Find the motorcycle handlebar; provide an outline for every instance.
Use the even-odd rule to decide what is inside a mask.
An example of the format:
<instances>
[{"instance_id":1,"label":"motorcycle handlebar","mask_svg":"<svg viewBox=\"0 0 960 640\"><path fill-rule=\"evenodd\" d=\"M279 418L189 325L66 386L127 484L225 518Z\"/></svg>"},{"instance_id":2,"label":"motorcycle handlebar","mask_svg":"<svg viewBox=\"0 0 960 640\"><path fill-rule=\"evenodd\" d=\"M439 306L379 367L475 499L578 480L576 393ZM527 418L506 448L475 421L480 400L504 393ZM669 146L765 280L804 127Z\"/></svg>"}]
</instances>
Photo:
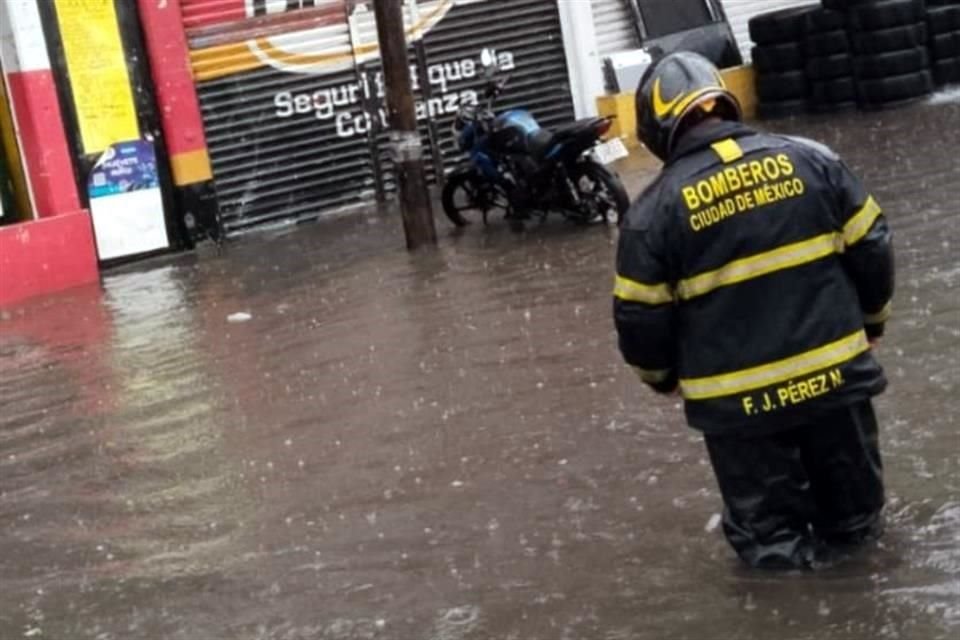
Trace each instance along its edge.
<instances>
[{"instance_id":1,"label":"motorcycle handlebar","mask_svg":"<svg viewBox=\"0 0 960 640\"><path fill-rule=\"evenodd\" d=\"M510 78L510 74L506 74L498 78L494 77L489 80L486 90L487 104L487 109L492 109L493 103L494 101L509 83Z\"/></svg>"}]
</instances>

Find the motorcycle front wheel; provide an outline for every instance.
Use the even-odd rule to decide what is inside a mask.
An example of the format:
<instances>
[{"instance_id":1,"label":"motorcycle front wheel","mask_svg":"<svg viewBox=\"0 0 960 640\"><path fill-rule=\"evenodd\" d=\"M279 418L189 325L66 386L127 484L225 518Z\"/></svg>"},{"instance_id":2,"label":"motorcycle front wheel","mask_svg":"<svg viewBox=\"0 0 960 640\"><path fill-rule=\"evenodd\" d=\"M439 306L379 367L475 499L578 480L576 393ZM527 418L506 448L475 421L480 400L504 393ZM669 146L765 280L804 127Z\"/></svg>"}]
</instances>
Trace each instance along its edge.
<instances>
[{"instance_id":1,"label":"motorcycle front wheel","mask_svg":"<svg viewBox=\"0 0 960 640\"><path fill-rule=\"evenodd\" d=\"M479 176L471 169L465 169L454 170L447 178L441 196L442 205L446 215L455 226L462 227L471 223L474 218L480 216L486 225L489 211L496 208L509 209L509 204L505 193Z\"/></svg>"},{"instance_id":2,"label":"motorcycle front wheel","mask_svg":"<svg viewBox=\"0 0 960 640\"><path fill-rule=\"evenodd\" d=\"M587 160L575 166L570 176L577 190L581 202L579 208L584 220L588 222L598 218L608 223L612 216L618 225L629 207L629 197L619 177L604 166L591 160Z\"/></svg>"}]
</instances>

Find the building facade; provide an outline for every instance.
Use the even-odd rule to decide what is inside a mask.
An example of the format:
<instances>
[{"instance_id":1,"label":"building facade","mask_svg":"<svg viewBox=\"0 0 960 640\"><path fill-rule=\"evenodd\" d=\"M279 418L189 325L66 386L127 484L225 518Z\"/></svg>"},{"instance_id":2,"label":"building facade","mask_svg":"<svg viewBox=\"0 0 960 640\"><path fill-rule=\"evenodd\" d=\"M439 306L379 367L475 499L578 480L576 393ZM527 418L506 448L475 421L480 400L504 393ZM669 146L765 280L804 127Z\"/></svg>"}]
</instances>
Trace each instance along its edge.
<instances>
[{"instance_id":1,"label":"building facade","mask_svg":"<svg viewBox=\"0 0 960 640\"><path fill-rule=\"evenodd\" d=\"M194 246L196 241L309 219L387 199L394 188L393 168L387 149L383 81L370 2L337 0L85 0L7 0L0 4L3 44L0 55L5 91L0 93L0 132L3 140L1 241L0 286L7 300L23 296L12 281L33 281L30 264L40 255L37 244L22 245L24 225L57 219L43 229L57 247L76 245L89 268L74 271L96 279L96 265ZM418 114L431 178L438 182L460 157L449 127L461 105L484 103L480 51L493 51L510 82L496 108L525 107L547 127L596 113L596 98L604 92L603 59L614 52L639 47L651 33L687 28L674 14L697 15L701 21L730 21L734 33L743 34L748 16L771 7L772 2L694 2L696 11L678 12L656 0L406 0L405 21ZM63 238L78 228L83 237Z\"/></svg>"}]
</instances>

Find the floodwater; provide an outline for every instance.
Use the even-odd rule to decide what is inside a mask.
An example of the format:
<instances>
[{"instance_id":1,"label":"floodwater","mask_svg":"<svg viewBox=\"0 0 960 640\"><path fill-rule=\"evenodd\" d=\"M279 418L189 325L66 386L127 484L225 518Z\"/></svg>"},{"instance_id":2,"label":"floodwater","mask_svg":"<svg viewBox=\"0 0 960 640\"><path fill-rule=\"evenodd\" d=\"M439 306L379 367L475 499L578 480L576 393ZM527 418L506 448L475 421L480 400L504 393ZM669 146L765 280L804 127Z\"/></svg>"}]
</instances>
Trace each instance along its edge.
<instances>
[{"instance_id":1,"label":"floodwater","mask_svg":"<svg viewBox=\"0 0 960 640\"><path fill-rule=\"evenodd\" d=\"M677 399L646 392L619 360L609 311L615 230L571 227L558 218L519 234L501 223L457 233L439 216L440 250L407 254L397 219L381 214L356 216L241 238L220 255L212 247L109 273L101 287L79 289L2 313L0 336L0 639L193 640L627 640L632 639L937 640L960 632L960 440L956 415L960 358L960 167L954 159L960 130L960 103L944 99L943 104L781 123L780 129L821 139L841 152L885 206L896 234L899 276L895 315L881 349L892 386L878 402L889 496L887 533L881 542L834 569L812 574L753 573L739 566L715 525L720 502L701 439L685 427ZM634 194L650 178L649 165L631 160L623 168Z\"/></svg>"}]
</instances>

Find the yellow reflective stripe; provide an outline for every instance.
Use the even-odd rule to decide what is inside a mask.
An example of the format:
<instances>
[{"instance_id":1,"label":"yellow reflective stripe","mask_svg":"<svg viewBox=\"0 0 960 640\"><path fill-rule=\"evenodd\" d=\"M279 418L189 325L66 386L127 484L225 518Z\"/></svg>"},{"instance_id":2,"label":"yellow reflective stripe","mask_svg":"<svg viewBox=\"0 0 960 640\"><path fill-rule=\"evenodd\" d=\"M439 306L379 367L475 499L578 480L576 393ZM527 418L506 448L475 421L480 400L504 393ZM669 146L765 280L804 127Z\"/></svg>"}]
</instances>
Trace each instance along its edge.
<instances>
[{"instance_id":1,"label":"yellow reflective stripe","mask_svg":"<svg viewBox=\"0 0 960 640\"><path fill-rule=\"evenodd\" d=\"M702 400L721 397L753 390L779 383L848 361L867 350L869 346L864 330L859 330L854 333L816 349L787 358L759 366L710 377L680 380L681 389L685 398L691 400Z\"/></svg>"},{"instance_id":2,"label":"yellow reflective stripe","mask_svg":"<svg viewBox=\"0 0 960 640\"><path fill-rule=\"evenodd\" d=\"M670 370L647 370L634 366L632 368L635 374L645 383L655 384L665 381L670 374Z\"/></svg>"},{"instance_id":3,"label":"yellow reflective stripe","mask_svg":"<svg viewBox=\"0 0 960 640\"><path fill-rule=\"evenodd\" d=\"M711 147L718 155L724 163L730 163L740 159L744 156L744 152L734 139L726 139L710 145Z\"/></svg>"},{"instance_id":4,"label":"yellow reflective stripe","mask_svg":"<svg viewBox=\"0 0 960 640\"><path fill-rule=\"evenodd\" d=\"M669 102L663 99L661 91L661 86L660 77L654 81L652 96L652 102L655 114L658 119L662 119L669 115L670 111L677 103L681 101L683 94L679 94Z\"/></svg>"},{"instance_id":5,"label":"yellow reflective stripe","mask_svg":"<svg viewBox=\"0 0 960 640\"><path fill-rule=\"evenodd\" d=\"M741 282L790 268L809 263L842 250L841 241L837 233L829 233L803 241L783 246L776 249L733 261L715 270L703 273L680 281L677 287L678 296L682 299L688 299L708 293L718 288Z\"/></svg>"},{"instance_id":6,"label":"yellow reflective stripe","mask_svg":"<svg viewBox=\"0 0 960 640\"><path fill-rule=\"evenodd\" d=\"M843 228L843 235L845 243L849 246L854 244L860 240L869 230L882 212L881 209L871 195L860 210L850 218Z\"/></svg>"},{"instance_id":7,"label":"yellow reflective stripe","mask_svg":"<svg viewBox=\"0 0 960 640\"><path fill-rule=\"evenodd\" d=\"M666 284L645 284L617 275L613 295L622 300L630 302L639 302L653 305L672 302L674 298L670 287Z\"/></svg>"},{"instance_id":8,"label":"yellow reflective stripe","mask_svg":"<svg viewBox=\"0 0 960 640\"><path fill-rule=\"evenodd\" d=\"M872 314L864 314L864 322L867 324L877 324L885 322L889 319L892 311L892 301L886 304L880 311Z\"/></svg>"}]
</instances>

